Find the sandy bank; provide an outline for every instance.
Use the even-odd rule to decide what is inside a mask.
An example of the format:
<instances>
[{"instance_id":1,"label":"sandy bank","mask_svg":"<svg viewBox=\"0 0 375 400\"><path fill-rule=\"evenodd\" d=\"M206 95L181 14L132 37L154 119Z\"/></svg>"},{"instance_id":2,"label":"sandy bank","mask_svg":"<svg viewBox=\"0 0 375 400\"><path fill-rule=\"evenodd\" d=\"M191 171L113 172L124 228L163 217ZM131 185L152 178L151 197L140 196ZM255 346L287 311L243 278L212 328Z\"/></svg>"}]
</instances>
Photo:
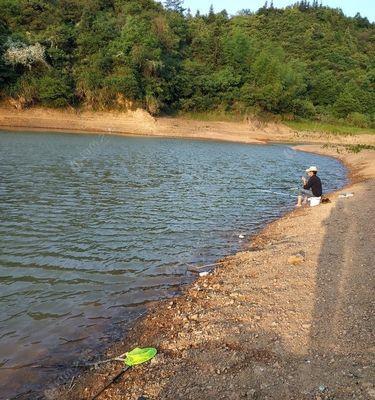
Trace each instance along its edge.
<instances>
[{"instance_id":1,"label":"sandy bank","mask_svg":"<svg viewBox=\"0 0 375 400\"><path fill-rule=\"evenodd\" d=\"M291 142L296 143L300 142L356 144L360 143L375 144L375 135L357 135L353 136L331 135L323 133L303 133L294 131L284 125L275 123L263 124L258 121L234 122L209 122L190 120L182 118L154 118L146 112L139 109L135 111L123 112L101 112L79 111L72 109L61 110L41 108L35 108L20 110L2 105L0 109L0 129L5 130L41 130L71 132L96 133L167 137L202 139L231 141L247 143L263 143L269 141Z\"/></svg>"},{"instance_id":2,"label":"sandy bank","mask_svg":"<svg viewBox=\"0 0 375 400\"><path fill-rule=\"evenodd\" d=\"M372 331L374 324L374 292L373 269L374 230L375 178L375 152L365 151L358 154L337 153L336 149L324 149L319 146L299 146L300 150L317 152L338 157L355 172L355 183L345 190L354 191L354 197L341 199L335 194L331 195L332 202L318 207L298 209L266 227L252 242L249 250L227 258L224 263L209 276L201 278L179 298L158 304L127 338L107 354L112 357L136 346L156 346L160 352L157 358L149 364L135 368L126 374L120 382L111 386L100 399L276 399L375 399L374 376L374 349ZM85 374L69 387L48 391L49 398L68 399L88 399L122 366L115 364Z\"/></svg>"}]
</instances>

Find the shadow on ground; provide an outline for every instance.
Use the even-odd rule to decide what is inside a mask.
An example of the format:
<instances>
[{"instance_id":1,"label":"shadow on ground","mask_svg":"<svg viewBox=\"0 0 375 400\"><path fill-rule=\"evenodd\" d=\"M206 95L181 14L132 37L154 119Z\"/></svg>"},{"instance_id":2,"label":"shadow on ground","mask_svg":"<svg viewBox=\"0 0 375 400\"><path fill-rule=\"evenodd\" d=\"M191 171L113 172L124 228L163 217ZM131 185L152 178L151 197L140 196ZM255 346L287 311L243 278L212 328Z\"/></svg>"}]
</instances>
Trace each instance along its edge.
<instances>
[{"instance_id":1,"label":"shadow on ground","mask_svg":"<svg viewBox=\"0 0 375 400\"><path fill-rule=\"evenodd\" d=\"M373 248L375 248L373 219L375 199L373 181L360 186L353 198L338 199L324 223L326 227L323 245L318 259L315 292L310 294L316 299L312 315L308 349L302 354L291 354L283 343L283 338L270 331L254 329L252 324L243 324L238 330L238 323L230 320L232 314L223 310L216 310L220 315L215 331L225 333L225 340L202 341L198 346L184 351L178 363L181 367L169 370L164 366L166 383L157 398L162 399L299 399L341 399L368 399L375 398L373 383L375 372L373 363L375 347L373 343L374 313Z\"/></svg>"}]
</instances>

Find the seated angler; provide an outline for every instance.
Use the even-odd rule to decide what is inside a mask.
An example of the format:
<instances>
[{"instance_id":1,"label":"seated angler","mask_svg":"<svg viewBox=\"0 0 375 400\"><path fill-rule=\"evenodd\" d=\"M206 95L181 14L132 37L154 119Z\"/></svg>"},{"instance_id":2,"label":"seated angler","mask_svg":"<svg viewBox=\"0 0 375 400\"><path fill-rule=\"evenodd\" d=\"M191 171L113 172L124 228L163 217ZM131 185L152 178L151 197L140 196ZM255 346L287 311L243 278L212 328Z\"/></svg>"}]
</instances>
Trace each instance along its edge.
<instances>
[{"instance_id":1,"label":"seated angler","mask_svg":"<svg viewBox=\"0 0 375 400\"><path fill-rule=\"evenodd\" d=\"M306 204L308 198L313 197L322 197L322 186L320 178L317 175L318 170L316 166L312 166L306 170L306 174L307 173L309 177L308 181L303 175L302 179L303 183L303 190L302 188L298 197L298 202L296 206L299 207L303 204Z\"/></svg>"}]
</instances>

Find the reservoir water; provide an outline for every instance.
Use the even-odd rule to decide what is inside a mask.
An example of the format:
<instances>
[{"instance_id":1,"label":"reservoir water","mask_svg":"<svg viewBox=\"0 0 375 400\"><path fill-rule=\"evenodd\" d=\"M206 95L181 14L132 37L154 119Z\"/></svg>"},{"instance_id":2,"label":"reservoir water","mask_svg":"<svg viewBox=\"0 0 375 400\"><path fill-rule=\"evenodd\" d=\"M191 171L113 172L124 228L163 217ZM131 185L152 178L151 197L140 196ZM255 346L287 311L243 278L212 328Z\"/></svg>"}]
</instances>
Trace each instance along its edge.
<instances>
[{"instance_id":1,"label":"reservoir water","mask_svg":"<svg viewBox=\"0 0 375 400\"><path fill-rule=\"evenodd\" d=\"M189 265L211 263L246 246L249 237L267 223L293 208L297 188L304 170L311 165L318 165L325 192L342 187L346 181L346 169L335 159L294 151L283 145L247 145L234 143L110 136L39 133L14 133L0 132L0 398L10 397L37 387L37 383L57 374L56 369L44 370L30 367L39 364L61 364L92 356L94 351L119 337L128 323L143 311L149 302L175 295L181 286L192 281L194 277L187 269Z\"/></svg>"}]
</instances>

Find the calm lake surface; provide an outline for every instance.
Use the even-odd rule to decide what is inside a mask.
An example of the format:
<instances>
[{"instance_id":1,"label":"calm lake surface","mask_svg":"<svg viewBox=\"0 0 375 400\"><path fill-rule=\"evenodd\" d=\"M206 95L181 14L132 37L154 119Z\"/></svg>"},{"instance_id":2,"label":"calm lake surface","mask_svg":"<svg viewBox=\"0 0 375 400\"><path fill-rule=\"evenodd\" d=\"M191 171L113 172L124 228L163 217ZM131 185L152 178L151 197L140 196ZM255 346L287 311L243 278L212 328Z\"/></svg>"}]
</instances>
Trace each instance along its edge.
<instances>
[{"instance_id":1,"label":"calm lake surface","mask_svg":"<svg viewBox=\"0 0 375 400\"><path fill-rule=\"evenodd\" d=\"M210 263L243 247L252 233L293 207L295 190L300 184L300 177L309 165L318 165L325 192L342 187L346 181L346 170L337 160L294 151L283 145L266 146L185 140L40 133L0 133L0 398L17 394L35 387L35 383L57 373L55 369L43 370L26 366L34 363L53 364L95 356L95 351L120 335L127 323L144 310L148 302L175 295L181 285L192 281L193 275L186 270L189 265ZM239 239L240 234L246 235L244 241ZM274 189L278 194L266 192Z\"/></svg>"}]
</instances>

